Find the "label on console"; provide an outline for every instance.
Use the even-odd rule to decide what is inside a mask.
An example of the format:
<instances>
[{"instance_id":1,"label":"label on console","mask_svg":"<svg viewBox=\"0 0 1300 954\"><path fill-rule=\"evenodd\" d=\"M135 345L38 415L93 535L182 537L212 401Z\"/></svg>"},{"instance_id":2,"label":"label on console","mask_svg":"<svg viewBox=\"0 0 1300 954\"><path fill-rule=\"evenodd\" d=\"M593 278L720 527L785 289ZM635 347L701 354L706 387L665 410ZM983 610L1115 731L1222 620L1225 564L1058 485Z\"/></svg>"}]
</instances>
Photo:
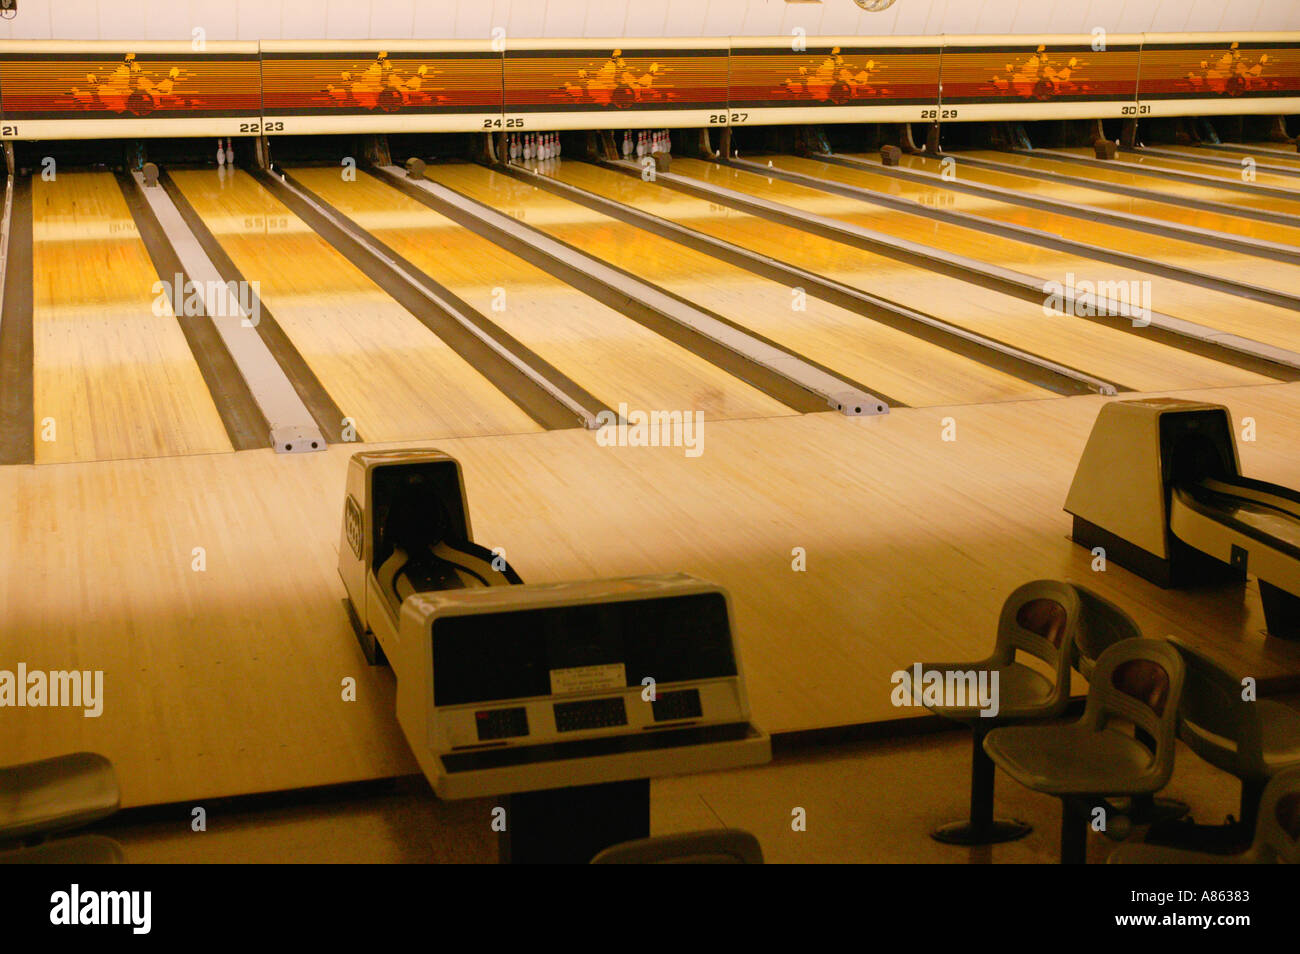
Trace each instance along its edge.
<instances>
[{"instance_id":1,"label":"label on console","mask_svg":"<svg viewBox=\"0 0 1300 954\"><path fill-rule=\"evenodd\" d=\"M552 695L570 694L597 690L622 689L627 687L624 663L616 663L549 670Z\"/></svg>"}]
</instances>

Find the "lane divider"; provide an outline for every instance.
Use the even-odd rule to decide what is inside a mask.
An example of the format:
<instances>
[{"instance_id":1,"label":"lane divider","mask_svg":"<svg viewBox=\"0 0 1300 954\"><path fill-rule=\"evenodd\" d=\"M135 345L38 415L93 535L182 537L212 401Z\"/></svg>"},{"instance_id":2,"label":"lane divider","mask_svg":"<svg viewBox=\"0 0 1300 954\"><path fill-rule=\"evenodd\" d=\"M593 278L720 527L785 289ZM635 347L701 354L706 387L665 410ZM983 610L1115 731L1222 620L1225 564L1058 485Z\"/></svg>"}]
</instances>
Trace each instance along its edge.
<instances>
[{"instance_id":1,"label":"lane divider","mask_svg":"<svg viewBox=\"0 0 1300 954\"><path fill-rule=\"evenodd\" d=\"M952 324L937 317L756 252L539 173L524 166L513 164L501 167L503 172L596 211L636 226L764 277L807 290L809 294L862 316L1058 394L1117 393L1114 385L1010 344Z\"/></svg>"},{"instance_id":2,"label":"lane divider","mask_svg":"<svg viewBox=\"0 0 1300 954\"><path fill-rule=\"evenodd\" d=\"M380 168L397 185L424 191L445 207L452 207L484 224L499 235L513 240L515 249L525 245L548 257L556 266L590 277L616 296L622 296L784 381L786 396L765 386L761 387L799 411L822 410L828 406L850 416L887 414L890 402L849 379L818 366L796 354L757 337L656 286L612 266L545 233L429 179L408 180L405 171L393 165ZM815 399L812 404L798 398L799 391Z\"/></svg>"},{"instance_id":3,"label":"lane divider","mask_svg":"<svg viewBox=\"0 0 1300 954\"><path fill-rule=\"evenodd\" d=\"M818 160L851 168L857 168L898 180L933 186L1008 203L1161 236L1300 266L1300 248L1275 242L1252 238L1091 205L1082 205L1044 197L1000 186L958 179L945 179L940 174L924 170L889 167L854 156L833 153L816 155ZM967 160L958 152L951 155L959 167Z\"/></svg>"},{"instance_id":4,"label":"lane divider","mask_svg":"<svg viewBox=\"0 0 1300 954\"><path fill-rule=\"evenodd\" d=\"M1043 281L1036 277L868 229L671 172L659 172L656 180L700 197L707 198L899 260L1042 305L1046 295ZM1094 296L1087 300L1076 298L1073 290L1065 286L1056 292L1066 313L1144 337L1250 371L1284 381L1300 380L1300 353L1230 335L1217 329L1153 311L1149 312L1149 321L1136 325L1118 309L1109 309ZM640 168L631 163L611 162L630 174L640 175Z\"/></svg>"}]
</instances>

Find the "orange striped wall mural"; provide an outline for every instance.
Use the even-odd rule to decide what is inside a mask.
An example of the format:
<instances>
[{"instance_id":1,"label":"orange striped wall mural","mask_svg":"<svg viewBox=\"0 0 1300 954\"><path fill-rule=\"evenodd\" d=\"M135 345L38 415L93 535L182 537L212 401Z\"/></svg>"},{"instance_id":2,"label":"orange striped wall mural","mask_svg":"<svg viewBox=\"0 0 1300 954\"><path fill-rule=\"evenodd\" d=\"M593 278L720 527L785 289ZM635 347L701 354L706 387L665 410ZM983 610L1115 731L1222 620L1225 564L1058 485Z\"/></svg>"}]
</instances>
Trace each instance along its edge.
<instances>
[{"instance_id":1,"label":"orange striped wall mural","mask_svg":"<svg viewBox=\"0 0 1300 954\"><path fill-rule=\"evenodd\" d=\"M797 37L637 40L398 41L390 44L302 41L215 44L198 51L183 43L12 41L0 43L0 137L11 139L110 136L473 130L817 122L960 120L1300 111L1300 34L1149 34L1111 37Z\"/></svg>"}]
</instances>

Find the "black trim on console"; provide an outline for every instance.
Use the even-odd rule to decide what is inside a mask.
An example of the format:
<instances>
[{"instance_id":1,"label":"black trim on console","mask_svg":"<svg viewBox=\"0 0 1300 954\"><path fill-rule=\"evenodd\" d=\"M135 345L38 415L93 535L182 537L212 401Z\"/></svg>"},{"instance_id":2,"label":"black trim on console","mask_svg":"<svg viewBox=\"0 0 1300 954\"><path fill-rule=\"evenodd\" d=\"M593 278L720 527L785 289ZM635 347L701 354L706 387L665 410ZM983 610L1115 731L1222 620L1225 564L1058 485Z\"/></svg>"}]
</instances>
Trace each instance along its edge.
<instances>
[{"instance_id":1,"label":"black trim on console","mask_svg":"<svg viewBox=\"0 0 1300 954\"><path fill-rule=\"evenodd\" d=\"M443 767L450 774L532 764L684 747L742 740L759 737L757 732L750 723L730 723L721 725L661 732L610 736L534 745L518 746L471 752L458 752L441 756Z\"/></svg>"}]
</instances>

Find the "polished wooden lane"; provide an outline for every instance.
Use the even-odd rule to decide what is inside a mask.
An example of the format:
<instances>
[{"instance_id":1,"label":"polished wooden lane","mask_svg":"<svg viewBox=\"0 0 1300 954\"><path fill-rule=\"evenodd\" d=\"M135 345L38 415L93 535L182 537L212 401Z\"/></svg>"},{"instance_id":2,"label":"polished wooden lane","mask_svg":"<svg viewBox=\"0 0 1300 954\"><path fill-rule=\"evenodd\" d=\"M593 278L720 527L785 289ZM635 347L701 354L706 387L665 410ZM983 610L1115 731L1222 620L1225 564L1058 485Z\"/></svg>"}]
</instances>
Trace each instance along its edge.
<instances>
[{"instance_id":1,"label":"polished wooden lane","mask_svg":"<svg viewBox=\"0 0 1300 954\"><path fill-rule=\"evenodd\" d=\"M1226 213L1189 208L1170 201L1162 201L1157 194L1148 199L1071 184L1040 179L1025 175L962 164L962 151L951 154L956 163L954 171L963 180L976 184L989 185L1086 207L1148 217L1161 221L1265 241L1300 247L1300 226L1289 226L1254 220ZM920 155L904 155L901 164L903 168L938 174L942 172L941 160ZM971 156L982 156L1002 161L1014 154L970 152ZM855 155L872 163L879 163L879 153ZM1072 166L1063 173L1073 175L1078 166ZM1196 195L1196 187L1190 187L1189 195ZM1029 210L1028 215L1037 215L1037 211ZM1033 168L1026 163L1022 168Z\"/></svg>"},{"instance_id":2,"label":"polished wooden lane","mask_svg":"<svg viewBox=\"0 0 1300 954\"><path fill-rule=\"evenodd\" d=\"M540 426L461 357L317 235L306 224L244 172L174 171L173 179L247 281L260 283L260 297L327 391L363 438L374 441L394 441L466 435L539 431Z\"/></svg>"},{"instance_id":3,"label":"polished wooden lane","mask_svg":"<svg viewBox=\"0 0 1300 954\"><path fill-rule=\"evenodd\" d=\"M1093 573L1090 553L1067 540L1071 520L1060 508L1102 398L1088 396L976 406L899 409L883 417L848 419L834 413L710 423L696 459L675 448L605 448L581 430L438 441L462 463L477 540L504 549L526 580L536 582L683 569L729 588L756 721L777 733L924 714L892 706L890 673L921 659L981 659L993 641L997 610L1007 593L1029 578L1064 577L1094 587L1132 613L1149 635L1192 639L1240 674L1267 681L1300 674L1300 645L1265 638L1257 584L1187 592L1162 590L1115 567ZM105 708L98 719L75 709L6 709L0 765L87 748L116 762L126 805L182 801L386 776L416 770L394 720L392 673L366 666L341 608L335 553L349 447L334 445L321 454L276 455L271 451L39 467L0 467L0 495L26 504L0 525L0 639L8 668L103 670ZM1300 487L1300 384L1187 392L1182 396L1225 403L1236 418L1254 417L1257 440L1239 445L1245 474ZM806 550L806 571L791 569L795 546ZM944 441L945 417L954 419L956 441ZM194 547L204 547L206 568L196 573ZM356 702L342 694L348 678L356 680Z\"/></svg>"},{"instance_id":4,"label":"polished wooden lane","mask_svg":"<svg viewBox=\"0 0 1300 954\"><path fill-rule=\"evenodd\" d=\"M1261 383L1268 379L1128 333L1080 318L1051 313L1042 306L775 223L649 183L641 208L800 266L1070 366L1079 368L1138 390ZM806 204L825 209L826 193L699 160L674 160L673 170L801 209ZM831 212L853 204L851 200L834 197Z\"/></svg>"},{"instance_id":5,"label":"polished wooden lane","mask_svg":"<svg viewBox=\"0 0 1300 954\"><path fill-rule=\"evenodd\" d=\"M912 406L1052 396L1052 393L846 310L810 297L801 301L789 287L624 223L511 178L476 168L436 167L429 173L474 197L521 216L523 220L666 289L890 397ZM618 176L619 200L636 206L640 183ZM565 169L588 170L600 177L611 174L580 163L561 164Z\"/></svg>"},{"instance_id":6,"label":"polished wooden lane","mask_svg":"<svg viewBox=\"0 0 1300 954\"><path fill-rule=\"evenodd\" d=\"M1173 172L1194 174L1230 183L1246 183L1293 192L1300 201L1300 181L1293 176L1281 175L1263 169L1255 168L1253 181L1244 177L1245 168L1234 168L1198 162L1194 158L1176 159L1168 156L1146 152L1140 149L1134 151L1120 151L1116 157L1118 161L1157 171L1167 170ZM1066 147L1055 151L1084 158L1095 158L1092 147Z\"/></svg>"},{"instance_id":7,"label":"polished wooden lane","mask_svg":"<svg viewBox=\"0 0 1300 954\"><path fill-rule=\"evenodd\" d=\"M1281 347L1296 346L1300 312L1134 269L1046 248L1027 240L1012 240L863 202L860 206L837 194L827 194L819 211L842 219L850 206L858 210L849 219L853 223L914 241L940 241L943 247L976 259L1060 282L1068 274L1093 282L1149 282L1149 308ZM902 182L874 172L790 156L767 157L777 168L1005 222L1023 225L1100 247L1148 257L1198 273L1236 280L1287 293L1300 292L1300 267L1097 223L947 190L943 186Z\"/></svg>"},{"instance_id":8,"label":"polished wooden lane","mask_svg":"<svg viewBox=\"0 0 1300 954\"><path fill-rule=\"evenodd\" d=\"M1193 199L1211 201L1241 208L1255 209L1300 216L1300 194L1295 201L1267 195L1254 195L1237 190L1170 179L1125 170L1121 167L1102 167L1075 162L1062 157L1050 157L1040 153L1029 155L1000 151L973 150L965 154L975 158L981 158L1011 166L1067 175L1080 180L1116 184L1143 189L1156 198L1163 196L1181 196Z\"/></svg>"},{"instance_id":9,"label":"polished wooden lane","mask_svg":"<svg viewBox=\"0 0 1300 954\"><path fill-rule=\"evenodd\" d=\"M1254 150L1262 148L1269 148L1267 144L1246 144L1250 151L1240 149L1236 143L1224 143L1214 146L1199 146L1158 143L1150 143L1149 147L1158 149L1163 152L1172 152L1191 160L1201 160L1210 159L1218 161L1210 164L1225 168L1221 164L1227 160L1240 165L1243 159L1250 158L1260 165L1271 165L1300 173L1300 153L1292 149L1286 152L1272 147L1268 155Z\"/></svg>"},{"instance_id":10,"label":"polished wooden lane","mask_svg":"<svg viewBox=\"0 0 1300 954\"><path fill-rule=\"evenodd\" d=\"M166 293L160 294L154 285L159 279L112 172L61 172L52 182L33 176L33 373L35 457L37 463L145 457L231 451L231 443Z\"/></svg>"},{"instance_id":11,"label":"polished wooden lane","mask_svg":"<svg viewBox=\"0 0 1300 954\"><path fill-rule=\"evenodd\" d=\"M1275 159L1280 160L1289 165L1300 164L1300 150L1295 142L1288 144L1273 142L1251 142L1242 144L1252 150L1251 154L1261 155L1271 161ZM1224 144L1231 148L1236 144Z\"/></svg>"},{"instance_id":12,"label":"polished wooden lane","mask_svg":"<svg viewBox=\"0 0 1300 954\"><path fill-rule=\"evenodd\" d=\"M292 171L295 178L482 313L613 409L625 401L630 408L699 410L707 420L797 413L784 405L701 358L488 241L392 187L366 174L346 183L336 169L307 168Z\"/></svg>"}]
</instances>

